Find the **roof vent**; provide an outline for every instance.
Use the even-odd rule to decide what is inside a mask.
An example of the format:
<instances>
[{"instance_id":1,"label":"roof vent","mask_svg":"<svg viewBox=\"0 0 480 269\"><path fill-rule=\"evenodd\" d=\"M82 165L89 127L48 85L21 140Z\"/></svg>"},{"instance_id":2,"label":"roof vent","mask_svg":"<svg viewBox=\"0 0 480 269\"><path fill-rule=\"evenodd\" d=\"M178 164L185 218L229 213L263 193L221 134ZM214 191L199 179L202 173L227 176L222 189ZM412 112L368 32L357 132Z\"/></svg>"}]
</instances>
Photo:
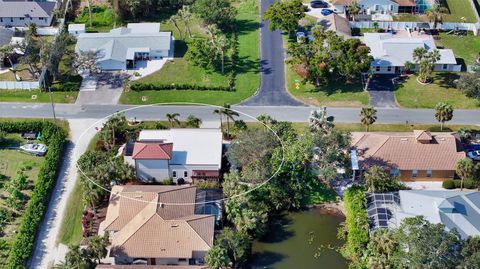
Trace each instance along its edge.
<instances>
[{"instance_id":1,"label":"roof vent","mask_svg":"<svg viewBox=\"0 0 480 269\"><path fill-rule=\"evenodd\" d=\"M408 141L408 138L401 138L400 141Z\"/></svg>"},{"instance_id":2,"label":"roof vent","mask_svg":"<svg viewBox=\"0 0 480 269\"><path fill-rule=\"evenodd\" d=\"M143 196L141 195L137 195L133 197L139 199L143 198Z\"/></svg>"},{"instance_id":3,"label":"roof vent","mask_svg":"<svg viewBox=\"0 0 480 269\"><path fill-rule=\"evenodd\" d=\"M175 228L179 227L179 225L175 223L176 224L171 224L171 228Z\"/></svg>"}]
</instances>

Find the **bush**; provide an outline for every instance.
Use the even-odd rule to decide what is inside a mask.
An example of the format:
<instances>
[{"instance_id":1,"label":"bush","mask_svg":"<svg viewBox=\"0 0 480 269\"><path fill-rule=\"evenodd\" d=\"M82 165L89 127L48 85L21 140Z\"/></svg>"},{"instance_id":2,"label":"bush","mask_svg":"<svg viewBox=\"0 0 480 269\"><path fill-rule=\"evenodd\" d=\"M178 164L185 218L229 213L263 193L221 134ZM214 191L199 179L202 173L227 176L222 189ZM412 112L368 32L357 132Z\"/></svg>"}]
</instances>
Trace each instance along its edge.
<instances>
[{"instance_id":1,"label":"bush","mask_svg":"<svg viewBox=\"0 0 480 269\"><path fill-rule=\"evenodd\" d=\"M15 132L19 133L27 131L42 132L42 140L48 145L49 149L39 170L37 182L36 180L30 199L21 219L20 223L16 236L11 245L11 248L6 263L3 268L12 269L24 268L33 248L37 231L49 203L51 191L55 184L58 171L62 157L67 132L52 122L36 120L34 121L0 121L0 130L7 132Z\"/></svg>"},{"instance_id":2,"label":"bush","mask_svg":"<svg viewBox=\"0 0 480 269\"><path fill-rule=\"evenodd\" d=\"M470 179L468 179L464 181L464 187L467 189L473 189L477 188L477 184L474 180Z\"/></svg>"},{"instance_id":3,"label":"bush","mask_svg":"<svg viewBox=\"0 0 480 269\"><path fill-rule=\"evenodd\" d=\"M195 186L200 189L215 189L220 187L220 184L218 182L214 181L197 181L196 183L195 181Z\"/></svg>"},{"instance_id":4,"label":"bush","mask_svg":"<svg viewBox=\"0 0 480 269\"><path fill-rule=\"evenodd\" d=\"M163 185L175 185L175 184L172 178L168 177L169 178L165 178L161 183Z\"/></svg>"},{"instance_id":5,"label":"bush","mask_svg":"<svg viewBox=\"0 0 480 269\"><path fill-rule=\"evenodd\" d=\"M369 241L369 225L368 216L366 210L366 199L365 190L361 187L354 186L347 189L344 195L344 202L346 217L346 225L347 233L346 244L343 249L344 255L352 259L358 259Z\"/></svg>"},{"instance_id":6,"label":"bush","mask_svg":"<svg viewBox=\"0 0 480 269\"><path fill-rule=\"evenodd\" d=\"M443 188L448 189L454 189L455 187L454 181L450 179L447 179L443 181L442 186Z\"/></svg>"},{"instance_id":7,"label":"bush","mask_svg":"<svg viewBox=\"0 0 480 269\"><path fill-rule=\"evenodd\" d=\"M454 187L457 188L461 188L461 180L453 180L454 184Z\"/></svg>"},{"instance_id":8,"label":"bush","mask_svg":"<svg viewBox=\"0 0 480 269\"><path fill-rule=\"evenodd\" d=\"M211 86L206 86L187 84L163 84L145 83L137 82L130 85L130 89L134 91L151 91L174 90L185 90L208 91L234 91L236 90L229 87L219 86L215 87Z\"/></svg>"}]
</instances>

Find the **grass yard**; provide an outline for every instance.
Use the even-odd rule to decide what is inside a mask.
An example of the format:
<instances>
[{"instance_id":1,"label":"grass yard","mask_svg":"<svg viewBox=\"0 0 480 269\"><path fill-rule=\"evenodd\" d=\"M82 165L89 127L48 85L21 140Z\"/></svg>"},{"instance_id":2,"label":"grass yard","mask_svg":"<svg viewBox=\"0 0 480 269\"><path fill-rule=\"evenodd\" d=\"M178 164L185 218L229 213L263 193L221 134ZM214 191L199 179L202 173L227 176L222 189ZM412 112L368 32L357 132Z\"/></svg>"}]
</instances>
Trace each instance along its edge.
<instances>
[{"instance_id":1,"label":"grass yard","mask_svg":"<svg viewBox=\"0 0 480 269\"><path fill-rule=\"evenodd\" d=\"M456 57L464 59L466 65L473 65L479 55L480 51L480 36L475 36L470 31L467 36L459 36L451 34L443 33L439 34L440 39L435 41L437 46L442 47L449 49L452 49Z\"/></svg>"},{"instance_id":2,"label":"grass yard","mask_svg":"<svg viewBox=\"0 0 480 269\"><path fill-rule=\"evenodd\" d=\"M291 66L286 65L286 86L290 93L298 99L308 104L317 106L358 107L369 104L369 97L367 92L363 90L361 83L351 84L345 84L333 83L321 89L317 89L311 84L309 83L302 85L300 76L295 72ZM299 89L296 89L296 83L299 83Z\"/></svg>"},{"instance_id":3,"label":"grass yard","mask_svg":"<svg viewBox=\"0 0 480 269\"><path fill-rule=\"evenodd\" d=\"M108 6L104 5L92 5L92 27L90 27L89 18L89 13L87 8L82 9L77 17L73 23L85 23L87 32L107 32L114 28L115 23L115 15L112 8ZM116 20L116 27L122 26L122 22L118 17Z\"/></svg>"},{"instance_id":4,"label":"grass yard","mask_svg":"<svg viewBox=\"0 0 480 269\"><path fill-rule=\"evenodd\" d=\"M5 147L16 145L25 141L21 138L19 134L8 134L5 139L0 145L0 267L2 267L8 255L9 248L8 246L14 238L24 210L30 196L35 181L36 181L40 166L43 161L43 157L38 157L21 152L15 149L6 149ZM19 208L13 208L9 199L10 195L7 189L11 182L19 177L17 171L22 171L26 181L25 188L21 189L19 198L13 198L13 201Z\"/></svg>"},{"instance_id":5,"label":"grass yard","mask_svg":"<svg viewBox=\"0 0 480 269\"><path fill-rule=\"evenodd\" d=\"M49 93L43 92L39 90L34 90L30 91L26 90L0 90L0 99L3 102L30 102L45 103L50 101ZM56 103L74 103L77 97L78 92L52 92L53 101ZM37 95L36 99L32 99L32 95Z\"/></svg>"},{"instance_id":6,"label":"grass yard","mask_svg":"<svg viewBox=\"0 0 480 269\"><path fill-rule=\"evenodd\" d=\"M417 76L413 75L405 82L397 87L395 94L398 103L401 107L410 108L434 108L438 102L446 102L450 104L455 108L460 109L476 109L480 108L480 104L476 100L469 98L453 86L453 80L457 79L460 75L453 73L435 73L433 83L426 85L422 85L416 81Z\"/></svg>"},{"instance_id":7,"label":"grass yard","mask_svg":"<svg viewBox=\"0 0 480 269\"><path fill-rule=\"evenodd\" d=\"M28 66L24 64L20 64L18 65L17 66L17 76L19 76L20 77L22 81L33 81L31 74L28 69ZM16 81L16 79L14 73L11 71L7 71L9 72L0 73L0 81Z\"/></svg>"},{"instance_id":8,"label":"grass yard","mask_svg":"<svg viewBox=\"0 0 480 269\"><path fill-rule=\"evenodd\" d=\"M83 203L82 199L83 193L79 180L77 180L73 191L68 199L66 210L67 214L64 215L57 239L57 242L67 245L78 244L82 241L83 237L82 228L82 223Z\"/></svg>"},{"instance_id":9,"label":"grass yard","mask_svg":"<svg viewBox=\"0 0 480 269\"><path fill-rule=\"evenodd\" d=\"M129 91L125 91L120 98L120 103L135 104L160 103L163 102L194 102L221 105L228 103L235 104L253 95L260 83L259 64L259 28L258 8L255 0L247 0L236 5L238 11L236 25L238 32L238 39L239 61L237 69L236 92L198 91L193 90L181 91L170 90L166 91L143 91L139 92ZM167 84L173 83L180 84L194 84L212 86L226 86L228 83L228 74L223 75L215 72L207 71L200 67L194 66L183 57L188 48L188 36L186 39L187 43L179 39L179 33L174 26L168 23L162 24L162 30L172 30L177 41L175 45L176 55L175 59L164 66L160 71L139 80L139 82L159 82ZM199 21L193 21L191 29L194 36L203 36ZM147 102L142 102L142 96L147 96Z\"/></svg>"},{"instance_id":10,"label":"grass yard","mask_svg":"<svg viewBox=\"0 0 480 269\"><path fill-rule=\"evenodd\" d=\"M461 18L464 17L468 23L476 23L476 17L469 0L442 0L442 6L446 7L449 11L449 14L444 15L443 20L445 22L462 22ZM428 22L429 18L424 14L412 14L405 13L394 16L394 21L404 21L408 22L413 21L411 22L421 21Z\"/></svg>"}]
</instances>

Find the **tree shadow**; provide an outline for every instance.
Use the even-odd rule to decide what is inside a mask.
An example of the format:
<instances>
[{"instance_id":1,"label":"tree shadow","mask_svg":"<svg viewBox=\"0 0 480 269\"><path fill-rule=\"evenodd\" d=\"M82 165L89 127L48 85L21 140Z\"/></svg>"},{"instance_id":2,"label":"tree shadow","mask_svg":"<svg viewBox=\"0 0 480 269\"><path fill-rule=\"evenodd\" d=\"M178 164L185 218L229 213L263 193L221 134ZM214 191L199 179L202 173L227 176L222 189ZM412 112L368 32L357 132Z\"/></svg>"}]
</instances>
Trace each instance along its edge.
<instances>
[{"instance_id":1,"label":"tree shadow","mask_svg":"<svg viewBox=\"0 0 480 269\"><path fill-rule=\"evenodd\" d=\"M363 87L361 82L356 82L350 83L343 81L330 81L330 82L317 88L312 89L311 92L325 92L327 96L329 96L336 93L358 93L363 92Z\"/></svg>"},{"instance_id":2,"label":"tree shadow","mask_svg":"<svg viewBox=\"0 0 480 269\"><path fill-rule=\"evenodd\" d=\"M235 29L238 35L244 35L252 32L255 31L260 28L260 23L254 21L243 19L238 19L236 20L235 21Z\"/></svg>"},{"instance_id":3,"label":"tree shadow","mask_svg":"<svg viewBox=\"0 0 480 269\"><path fill-rule=\"evenodd\" d=\"M460 78L459 74L446 72L442 72L440 73L435 74L434 81L436 84L443 88L456 88L455 81L456 80Z\"/></svg>"},{"instance_id":4,"label":"tree shadow","mask_svg":"<svg viewBox=\"0 0 480 269\"><path fill-rule=\"evenodd\" d=\"M188 44L183 40L175 40L174 57L176 58L180 58L184 57L188 49Z\"/></svg>"},{"instance_id":5,"label":"tree shadow","mask_svg":"<svg viewBox=\"0 0 480 269\"><path fill-rule=\"evenodd\" d=\"M251 258L253 262L251 264L250 268L273 268L272 266L280 262L284 259L286 258L286 256L282 254L274 252L268 251L265 251L261 252L255 252L253 253Z\"/></svg>"},{"instance_id":6,"label":"tree shadow","mask_svg":"<svg viewBox=\"0 0 480 269\"><path fill-rule=\"evenodd\" d=\"M276 217L269 222L268 227L268 231L259 241L263 243L278 243L286 240L293 236L296 232L288 230L288 226L292 223L292 219L288 218L286 214L283 214Z\"/></svg>"}]
</instances>

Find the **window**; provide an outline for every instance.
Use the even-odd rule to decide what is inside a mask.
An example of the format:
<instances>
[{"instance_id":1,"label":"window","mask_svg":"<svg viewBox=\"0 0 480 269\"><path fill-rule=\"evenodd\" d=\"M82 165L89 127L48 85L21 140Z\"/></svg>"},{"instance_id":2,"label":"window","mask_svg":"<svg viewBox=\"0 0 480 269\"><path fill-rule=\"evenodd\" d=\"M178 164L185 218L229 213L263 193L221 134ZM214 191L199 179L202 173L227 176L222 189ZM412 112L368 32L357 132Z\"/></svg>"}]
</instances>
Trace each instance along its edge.
<instances>
[{"instance_id":1,"label":"window","mask_svg":"<svg viewBox=\"0 0 480 269\"><path fill-rule=\"evenodd\" d=\"M392 12L394 8L393 5L389 5L390 12L391 10Z\"/></svg>"},{"instance_id":2,"label":"window","mask_svg":"<svg viewBox=\"0 0 480 269\"><path fill-rule=\"evenodd\" d=\"M188 177L188 171L184 171L184 177Z\"/></svg>"},{"instance_id":3,"label":"window","mask_svg":"<svg viewBox=\"0 0 480 269\"><path fill-rule=\"evenodd\" d=\"M442 70L446 70L448 67L448 65L447 64L443 64L442 68L444 69Z\"/></svg>"},{"instance_id":4,"label":"window","mask_svg":"<svg viewBox=\"0 0 480 269\"><path fill-rule=\"evenodd\" d=\"M22 17L20 17L20 20L24 20L24 18Z\"/></svg>"},{"instance_id":5,"label":"window","mask_svg":"<svg viewBox=\"0 0 480 269\"><path fill-rule=\"evenodd\" d=\"M376 66L376 71L379 72L380 70L380 66Z\"/></svg>"},{"instance_id":6,"label":"window","mask_svg":"<svg viewBox=\"0 0 480 269\"><path fill-rule=\"evenodd\" d=\"M418 176L418 170L414 169L413 171L412 169L412 177L415 178Z\"/></svg>"},{"instance_id":7,"label":"window","mask_svg":"<svg viewBox=\"0 0 480 269\"><path fill-rule=\"evenodd\" d=\"M13 18L11 18L10 21L13 22Z\"/></svg>"},{"instance_id":8,"label":"window","mask_svg":"<svg viewBox=\"0 0 480 269\"><path fill-rule=\"evenodd\" d=\"M391 72L392 68L391 66L388 66L387 69L388 72Z\"/></svg>"},{"instance_id":9,"label":"window","mask_svg":"<svg viewBox=\"0 0 480 269\"><path fill-rule=\"evenodd\" d=\"M400 170L396 169L392 169L391 171L390 169L390 174L393 175L399 175L400 174Z\"/></svg>"},{"instance_id":10,"label":"window","mask_svg":"<svg viewBox=\"0 0 480 269\"><path fill-rule=\"evenodd\" d=\"M176 171L172 171L172 177L175 178L177 177L177 172Z\"/></svg>"},{"instance_id":11,"label":"window","mask_svg":"<svg viewBox=\"0 0 480 269\"><path fill-rule=\"evenodd\" d=\"M379 10L379 5L375 4L374 6L374 10L377 11Z\"/></svg>"},{"instance_id":12,"label":"window","mask_svg":"<svg viewBox=\"0 0 480 269\"><path fill-rule=\"evenodd\" d=\"M432 170L426 170L426 177L432 177Z\"/></svg>"}]
</instances>

